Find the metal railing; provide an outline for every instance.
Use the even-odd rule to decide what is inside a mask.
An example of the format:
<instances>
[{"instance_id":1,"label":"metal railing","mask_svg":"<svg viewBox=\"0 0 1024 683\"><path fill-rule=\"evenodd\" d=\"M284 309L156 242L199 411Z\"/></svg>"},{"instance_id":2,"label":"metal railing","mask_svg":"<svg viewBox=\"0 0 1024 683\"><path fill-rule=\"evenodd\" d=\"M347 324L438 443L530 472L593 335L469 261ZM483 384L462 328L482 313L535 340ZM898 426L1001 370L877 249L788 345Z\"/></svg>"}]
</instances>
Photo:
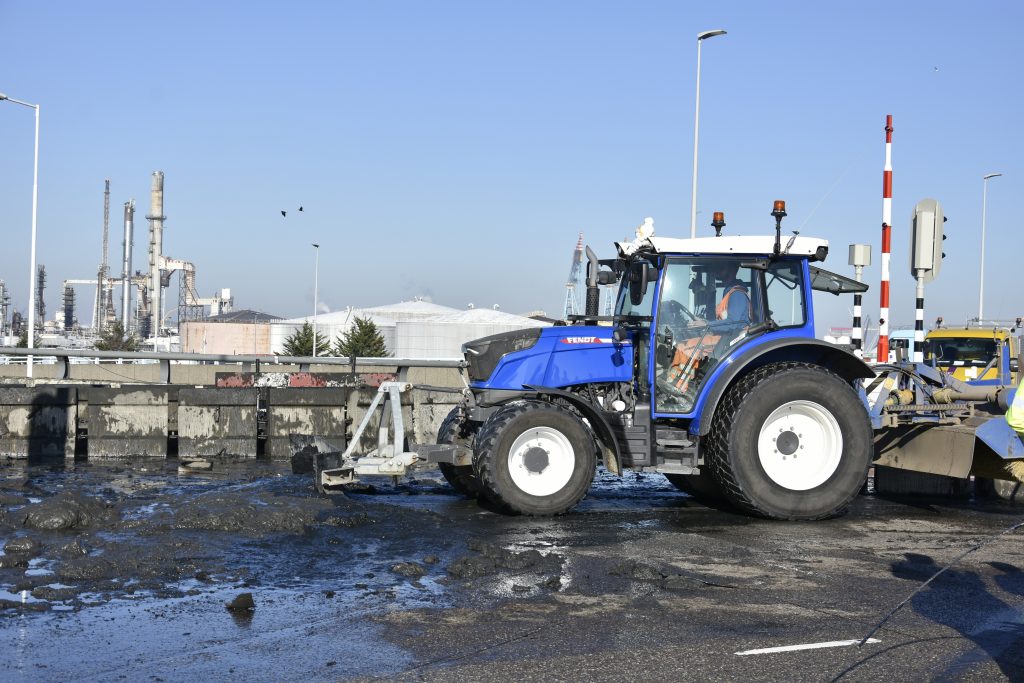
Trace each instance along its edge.
<instances>
[{"instance_id":1,"label":"metal railing","mask_svg":"<svg viewBox=\"0 0 1024 683\"><path fill-rule=\"evenodd\" d=\"M47 358L64 367L56 379L70 379L70 367L84 361L75 362L70 359L82 359L86 362L101 362L105 360L117 363L159 363L161 367L160 375L162 383L170 384L171 364L194 365L200 364L217 365L251 365L257 374L264 365L298 365L300 372L308 372L311 365L322 365L343 367L354 373L361 368L374 367L397 367L401 377L411 368L463 368L468 365L462 358L436 359L381 357L336 357L288 356L273 354L243 354L239 355L172 352L130 352L83 349L35 348L0 347L0 364L7 359L22 358L33 356L33 363L47 364Z\"/></svg>"}]
</instances>

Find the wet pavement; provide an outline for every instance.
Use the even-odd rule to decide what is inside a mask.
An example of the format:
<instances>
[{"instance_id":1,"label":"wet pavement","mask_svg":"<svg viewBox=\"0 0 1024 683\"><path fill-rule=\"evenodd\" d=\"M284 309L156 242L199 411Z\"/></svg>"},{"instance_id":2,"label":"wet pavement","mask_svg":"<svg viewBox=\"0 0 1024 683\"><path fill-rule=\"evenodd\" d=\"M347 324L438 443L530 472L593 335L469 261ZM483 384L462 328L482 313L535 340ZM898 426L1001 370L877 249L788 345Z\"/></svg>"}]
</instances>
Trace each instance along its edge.
<instances>
[{"instance_id":1,"label":"wet pavement","mask_svg":"<svg viewBox=\"0 0 1024 683\"><path fill-rule=\"evenodd\" d=\"M589 496L572 513L556 518L505 517L457 496L433 474L327 499L314 494L309 476L292 475L284 463L218 463L210 473L179 473L175 461L143 460L112 464L74 463L27 467L18 461L0 465L0 680L364 680L826 680L1023 680L1024 668L1024 546L1019 535L1008 535L970 555L919 592L867 645L740 655L749 650L859 639L896 605L960 552L1024 518L1024 509L995 504L887 500L867 494L840 519L810 523L766 522L699 505L657 475L599 476Z\"/></svg>"}]
</instances>

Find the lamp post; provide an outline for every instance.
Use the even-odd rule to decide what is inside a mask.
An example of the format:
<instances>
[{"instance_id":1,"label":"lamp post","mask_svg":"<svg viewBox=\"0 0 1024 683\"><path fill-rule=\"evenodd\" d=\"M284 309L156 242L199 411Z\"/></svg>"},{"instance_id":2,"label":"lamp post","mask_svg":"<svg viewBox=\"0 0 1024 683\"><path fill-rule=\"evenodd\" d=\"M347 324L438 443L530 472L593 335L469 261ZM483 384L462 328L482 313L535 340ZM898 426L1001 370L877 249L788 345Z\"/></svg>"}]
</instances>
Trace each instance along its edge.
<instances>
[{"instance_id":1,"label":"lamp post","mask_svg":"<svg viewBox=\"0 0 1024 683\"><path fill-rule=\"evenodd\" d=\"M313 326L313 357L317 357L317 311L318 289L318 271L319 249L319 244L313 243L312 245L315 250L314 292Z\"/></svg>"},{"instance_id":2,"label":"lamp post","mask_svg":"<svg viewBox=\"0 0 1024 683\"><path fill-rule=\"evenodd\" d=\"M979 283L979 311L978 318L979 326L982 322L983 318L984 284L985 241L986 225L987 187L987 182L992 178L1001 176L1001 173L990 173L983 176L983 198L981 236L980 280Z\"/></svg>"},{"instance_id":3,"label":"lamp post","mask_svg":"<svg viewBox=\"0 0 1024 683\"><path fill-rule=\"evenodd\" d=\"M718 29L698 33L697 38L697 63L696 96L694 131L693 161L691 205L691 238L696 238L697 190L698 149L699 133L700 90L701 56L701 45L704 39L726 34L725 30Z\"/></svg>"},{"instance_id":4,"label":"lamp post","mask_svg":"<svg viewBox=\"0 0 1024 683\"><path fill-rule=\"evenodd\" d=\"M0 93L0 101L7 101L35 109L34 164L32 218L30 256L30 293L27 344L30 350L34 348L35 306L36 292L36 246L37 224L38 190L39 134L40 106L11 98L4 93ZM33 355L28 355L27 360L27 378L33 378Z\"/></svg>"}]
</instances>

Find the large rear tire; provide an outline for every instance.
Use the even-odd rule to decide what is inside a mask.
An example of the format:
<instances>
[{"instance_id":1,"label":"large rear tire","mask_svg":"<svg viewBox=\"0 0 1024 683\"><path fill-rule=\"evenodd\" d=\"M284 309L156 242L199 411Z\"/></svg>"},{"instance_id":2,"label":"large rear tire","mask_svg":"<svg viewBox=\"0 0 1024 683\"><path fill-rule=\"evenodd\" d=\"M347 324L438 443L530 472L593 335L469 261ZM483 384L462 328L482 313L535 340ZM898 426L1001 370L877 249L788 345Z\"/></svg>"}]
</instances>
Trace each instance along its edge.
<instances>
[{"instance_id":1,"label":"large rear tire","mask_svg":"<svg viewBox=\"0 0 1024 683\"><path fill-rule=\"evenodd\" d=\"M597 457L594 439L576 414L567 408L540 400L523 400L506 405L498 410L483 424L476 438L474 452L474 468L482 487L482 494L500 509L513 513L542 516L563 514L577 504L587 493L594 477Z\"/></svg>"},{"instance_id":2,"label":"large rear tire","mask_svg":"<svg viewBox=\"0 0 1024 683\"><path fill-rule=\"evenodd\" d=\"M457 407L452 409L442 422L439 428L437 439L437 444L456 444L465 446L472 449L476 430L464 421L461 408ZM477 498L481 489L480 483L475 474L472 465L456 465L449 463L439 463L438 467L443 477L456 492L466 497Z\"/></svg>"},{"instance_id":3,"label":"large rear tire","mask_svg":"<svg viewBox=\"0 0 1024 683\"><path fill-rule=\"evenodd\" d=\"M865 481L873 454L871 425L862 402L850 384L820 366L791 363L780 363L758 368L730 387L717 408L710 435L707 459L711 473L733 503L746 512L773 519L804 520L822 519L840 514L855 497Z\"/></svg>"}]
</instances>

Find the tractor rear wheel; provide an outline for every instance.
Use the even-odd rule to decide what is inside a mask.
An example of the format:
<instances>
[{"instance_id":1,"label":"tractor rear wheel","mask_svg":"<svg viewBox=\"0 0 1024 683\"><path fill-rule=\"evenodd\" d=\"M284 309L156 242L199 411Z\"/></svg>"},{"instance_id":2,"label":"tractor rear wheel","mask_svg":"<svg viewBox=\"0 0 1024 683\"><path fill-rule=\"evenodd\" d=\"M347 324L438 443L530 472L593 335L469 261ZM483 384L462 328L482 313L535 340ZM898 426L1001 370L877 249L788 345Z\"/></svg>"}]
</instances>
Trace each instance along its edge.
<instances>
[{"instance_id":1,"label":"tractor rear wheel","mask_svg":"<svg viewBox=\"0 0 1024 683\"><path fill-rule=\"evenodd\" d=\"M840 514L860 490L872 458L872 430L865 407L851 385L821 366L792 363L780 363L757 368L728 389L717 409L710 433L707 461L711 472L729 499L741 509L766 518L797 520L823 519Z\"/></svg>"},{"instance_id":2,"label":"tractor rear wheel","mask_svg":"<svg viewBox=\"0 0 1024 683\"><path fill-rule=\"evenodd\" d=\"M539 400L523 400L508 404L495 412L482 426L475 440L474 455L474 468L485 496L501 510L528 515L557 515L568 511L587 494L595 473L597 455L594 439L578 416L566 407Z\"/></svg>"},{"instance_id":3,"label":"tractor rear wheel","mask_svg":"<svg viewBox=\"0 0 1024 683\"><path fill-rule=\"evenodd\" d=\"M457 407L452 409L440 425L437 437L437 444L456 444L465 446L472 449L475 435L475 430L462 419L461 409ZM456 492L466 497L475 498L480 494L480 484L474 473L472 465L457 465L450 463L439 463L438 467L443 477Z\"/></svg>"}]
</instances>

